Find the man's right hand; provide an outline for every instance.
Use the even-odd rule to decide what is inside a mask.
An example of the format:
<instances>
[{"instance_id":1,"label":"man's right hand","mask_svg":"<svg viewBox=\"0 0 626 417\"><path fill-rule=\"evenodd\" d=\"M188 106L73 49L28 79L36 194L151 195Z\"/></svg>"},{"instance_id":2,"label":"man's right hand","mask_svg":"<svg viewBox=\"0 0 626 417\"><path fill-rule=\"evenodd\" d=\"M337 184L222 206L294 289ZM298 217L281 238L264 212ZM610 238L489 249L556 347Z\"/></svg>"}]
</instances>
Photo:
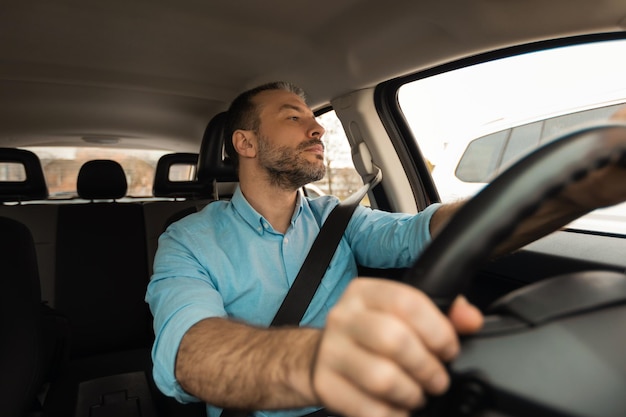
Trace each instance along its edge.
<instances>
[{"instance_id":1,"label":"man's right hand","mask_svg":"<svg viewBox=\"0 0 626 417\"><path fill-rule=\"evenodd\" d=\"M322 404L330 410L349 417L382 416L407 416L411 411L424 405L427 395L440 395L448 389L449 379L444 363L453 359L459 352L458 333L465 334L475 332L482 326L483 318L480 312L461 297L456 300L447 318L424 293L407 285L380 279L358 278L353 281L337 304L329 313L312 369L312 390Z\"/></svg>"}]
</instances>

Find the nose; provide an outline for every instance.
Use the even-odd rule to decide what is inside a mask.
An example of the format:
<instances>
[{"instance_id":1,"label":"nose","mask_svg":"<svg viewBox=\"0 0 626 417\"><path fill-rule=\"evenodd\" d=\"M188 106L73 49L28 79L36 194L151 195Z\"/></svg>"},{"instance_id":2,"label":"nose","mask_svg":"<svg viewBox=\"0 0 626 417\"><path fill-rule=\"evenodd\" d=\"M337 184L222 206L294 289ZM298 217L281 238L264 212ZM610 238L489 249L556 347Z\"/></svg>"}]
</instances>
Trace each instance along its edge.
<instances>
[{"instance_id":1,"label":"nose","mask_svg":"<svg viewBox=\"0 0 626 417\"><path fill-rule=\"evenodd\" d=\"M313 120L312 118L312 123L311 127L309 131L309 135L312 137L320 138L324 135L325 131L324 127L314 118Z\"/></svg>"}]
</instances>

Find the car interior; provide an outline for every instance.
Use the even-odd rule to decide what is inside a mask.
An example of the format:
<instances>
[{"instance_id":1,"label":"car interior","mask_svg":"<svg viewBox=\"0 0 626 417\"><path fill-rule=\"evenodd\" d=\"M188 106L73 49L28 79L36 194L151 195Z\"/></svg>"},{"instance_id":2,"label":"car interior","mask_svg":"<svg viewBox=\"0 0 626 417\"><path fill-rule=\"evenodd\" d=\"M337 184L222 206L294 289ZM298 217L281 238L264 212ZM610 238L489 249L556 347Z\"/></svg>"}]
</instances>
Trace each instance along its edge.
<instances>
[{"instance_id":1,"label":"car interior","mask_svg":"<svg viewBox=\"0 0 626 417\"><path fill-rule=\"evenodd\" d=\"M467 201L412 268L381 270L360 266L360 275L395 279L424 290L444 311L456 295L463 294L487 315L484 330L462 340L462 353L449 367L453 383L448 393L415 412L416 416L480 416L625 417L626 406L626 210L595 213L590 222L605 222L597 229L578 222L495 259L490 256L516 225L562 188L608 164L626 165L626 117L613 118L626 104L626 7L624 0L478 1L443 0L435 2L361 0L302 2L201 2L196 0L122 1L3 1L0 16L0 262L1 274L0 415L11 417L206 417L204 403L182 404L158 391L152 376L152 316L144 298L160 236L170 224L218 200L229 200L238 182L237 172L224 150L224 121L229 104L239 93L266 82L284 80L302 87L317 117L334 117L325 134L345 147L326 143L329 177L302 191L311 198L323 193L349 198L378 168L383 175L361 203L384 211L416 213L457 193L444 188L448 182L473 189ZM601 49L612 47L604 60L578 55L573 63L563 60L552 83L568 79L563 103L548 105L558 94L544 86L529 100L514 88L532 73L547 73L554 63L528 69L520 65L475 82L466 71L453 86L452 73L505 60L576 47ZM538 133L531 148L511 142L510 133L557 120L555 129ZM515 118L500 114L506 103L487 95L488 90L504 90L517 105ZM497 143L491 167L486 166L481 143ZM464 121L485 106L491 112L473 126ZM420 107L406 100L403 91L414 85L425 86L411 97ZM569 116L591 109L596 116L588 120ZM434 79L442 80L431 93L425 87ZM601 86L590 81L609 80L608 71L616 76ZM71 167L71 177L57 167ZM588 80L591 93L581 94Z\"/></svg>"}]
</instances>

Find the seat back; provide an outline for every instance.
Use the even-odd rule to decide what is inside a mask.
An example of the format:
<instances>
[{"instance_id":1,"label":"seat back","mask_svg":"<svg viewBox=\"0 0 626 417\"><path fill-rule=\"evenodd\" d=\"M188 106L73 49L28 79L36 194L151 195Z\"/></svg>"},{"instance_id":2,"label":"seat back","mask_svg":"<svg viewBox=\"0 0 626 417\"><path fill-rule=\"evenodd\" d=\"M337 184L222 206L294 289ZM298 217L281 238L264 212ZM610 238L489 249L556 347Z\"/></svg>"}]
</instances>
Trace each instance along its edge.
<instances>
[{"instance_id":1,"label":"seat back","mask_svg":"<svg viewBox=\"0 0 626 417\"><path fill-rule=\"evenodd\" d=\"M231 196L239 179L236 169L230 158L225 154L224 147L225 136L224 134L227 112L221 112L214 116L206 127L201 146L199 155L197 176L200 183L213 185L214 195L215 199Z\"/></svg>"},{"instance_id":2,"label":"seat back","mask_svg":"<svg viewBox=\"0 0 626 417\"><path fill-rule=\"evenodd\" d=\"M0 217L0 263L2 270L0 277L2 289L0 293L0 332L2 339L0 346L0 368L3 372L0 376L0 409L3 415L20 417L25 415L34 405L45 376L45 356L40 311L40 290L34 242L31 233L25 225L12 219Z\"/></svg>"},{"instance_id":3,"label":"seat back","mask_svg":"<svg viewBox=\"0 0 626 417\"><path fill-rule=\"evenodd\" d=\"M77 189L79 196L94 202L81 204L65 204L59 206L57 228L56 307L70 319L72 339L71 354L72 358L148 346L152 342L151 317L147 306L143 300L148 279L145 227L142 205L138 203L120 203L112 201L125 195L127 186L125 174L118 162L100 160L86 162L79 172Z\"/></svg>"},{"instance_id":4,"label":"seat back","mask_svg":"<svg viewBox=\"0 0 626 417\"><path fill-rule=\"evenodd\" d=\"M72 336L72 357L59 376L50 386L44 405L45 417L132 417L207 416L200 403L190 406L180 404L159 392L153 381L150 350L153 339L150 313L144 298L149 277L146 254L146 234L143 204L113 201L126 194L126 181L122 166L112 161L90 161L80 169L77 190L80 197L91 199L91 203L62 205L59 209L57 250L57 305L70 317Z\"/></svg>"}]
</instances>

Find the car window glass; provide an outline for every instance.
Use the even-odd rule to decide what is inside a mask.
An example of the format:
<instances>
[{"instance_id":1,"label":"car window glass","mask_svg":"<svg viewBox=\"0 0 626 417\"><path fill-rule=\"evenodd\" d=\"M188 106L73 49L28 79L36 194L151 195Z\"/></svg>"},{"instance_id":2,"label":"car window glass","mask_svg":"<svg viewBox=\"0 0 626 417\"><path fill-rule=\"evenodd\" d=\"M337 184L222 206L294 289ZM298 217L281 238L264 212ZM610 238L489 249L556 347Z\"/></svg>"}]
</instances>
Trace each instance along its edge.
<instances>
[{"instance_id":1,"label":"car window glass","mask_svg":"<svg viewBox=\"0 0 626 417\"><path fill-rule=\"evenodd\" d=\"M616 115L617 111L626 108L626 40L613 40L549 49L486 62L446 72L409 83L401 87L398 95L399 105L428 164L442 201L447 202L469 197L479 191L496 175L537 147L568 131L592 122L605 122ZM626 203L622 205L599 210L569 225L573 228L610 233L626 234ZM594 65L580 65L591 61Z\"/></svg>"},{"instance_id":2,"label":"car window glass","mask_svg":"<svg viewBox=\"0 0 626 417\"><path fill-rule=\"evenodd\" d=\"M24 165L20 163L0 161L0 182L23 182L27 179L25 170Z\"/></svg>"},{"instance_id":3,"label":"car window glass","mask_svg":"<svg viewBox=\"0 0 626 417\"><path fill-rule=\"evenodd\" d=\"M170 166L168 173L168 180L174 182L180 182L189 181L195 178L196 172L196 164L180 163L175 163Z\"/></svg>"},{"instance_id":4,"label":"car window glass","mask_svg":"<svg viewBox=\"0 0 626 417\"><path fill-rule=\"evenodd\" d=\"M76 187L78 175L81 166L89 160L108 159L117 161L123 168L126 175L128 186L127 197L151 197L156 165L160 157L169 152L158 150L147 150L104 148L92 147L87 148L65 147L30 147L24 148L33 152L40 158L48 189L50 199L69 199L77 197Z\"/></svg>"}]
</instances>

